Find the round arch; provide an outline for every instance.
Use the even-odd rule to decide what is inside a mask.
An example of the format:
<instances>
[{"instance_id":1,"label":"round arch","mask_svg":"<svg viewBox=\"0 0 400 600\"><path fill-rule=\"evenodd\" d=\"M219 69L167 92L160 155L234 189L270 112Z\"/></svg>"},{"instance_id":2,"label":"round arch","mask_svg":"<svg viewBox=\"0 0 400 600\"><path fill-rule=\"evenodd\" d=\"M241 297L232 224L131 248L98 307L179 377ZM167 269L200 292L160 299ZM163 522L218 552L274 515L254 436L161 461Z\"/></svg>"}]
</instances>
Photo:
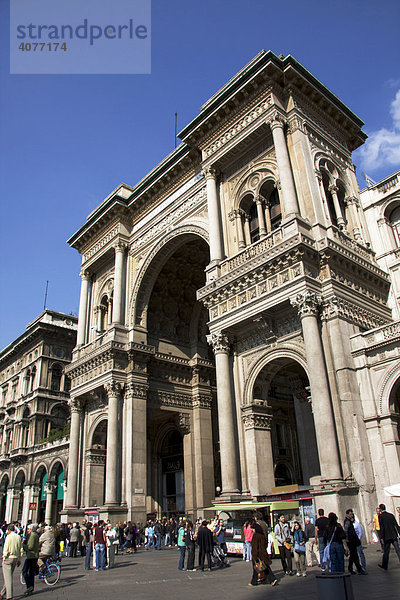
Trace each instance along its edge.
<instances>
[{"instance_id":1,"label":"round arch","mask_svg":"<svg viewBox=\"0 0 400 600\"><path fill-rule=\"evenodd\" d=\"M381 416L386 416L390 415L390 399L391 393L394 387L400 378L400 364L395 364L392 368L388 370L384 376L379 389L378 398L378 411Z\"/></svg>"},{"instance_id":2,"label":"round arch","mask_svg":"<svg viewBox=\"0 0 400 600\"><path fill-rule=\"evenodd\" d=\"M260 189L265 182L269 180L275 183L278 181L279 177L277 167L274 161L268 160L269 159L254 163L251 167L247 169L237 181L234 186L232 192L232 196L234 203L233 209L238 209L242 198L247 194L250 193L257 195Z\"/></svg>"},{"instance_id":3,"label":"round arch","mask_svg":"<svg viewBox=\"0 0 400 600\"><path fill-rule=\"evenodd\" d=\"M107 431L107 424L108 420L106 415L100 414L92 422L88 431L87 438L87 448L92 448L94 443L96 443L94 438L100 427L98 426L105 426L105 431Z\"/></svg>"},{"instance_id":4,"label":"round arch","mask_svg":"<svg viewBox=\"0 0 400 600\"><path fill-rule=\"evenodd\" d=\"M246 405L251 403L253 390L257 377L264 368L271 363L279 359L279 361L285 360L289 363L291 361L297 362L303 369L308 377L307 361L306 360L305 351L299 348L284 344L278 348L268 349L262 355L257 358L250 368L244 388L243 399L243 404ZM280 366L278 368L278 362L276 368L277 370L281 368L283 362L280 362Z\"/></svg>"},{"instance_id":5,"label":"round arch","mask_svg":"<svg viewBox=\"0 0 400 600\"><path fill-rule=\"evenodd\" d=\"M151 251L142 264L132 291L129 303L129 312L130 324L146 327L147 308L155 280L163 267L176 251L189 241L195 240L199 238L203 240L208 244L209 240L208 232L200 226L187 225L173 230L161 238L159 242Z\"/></svg>"}]
</instances>

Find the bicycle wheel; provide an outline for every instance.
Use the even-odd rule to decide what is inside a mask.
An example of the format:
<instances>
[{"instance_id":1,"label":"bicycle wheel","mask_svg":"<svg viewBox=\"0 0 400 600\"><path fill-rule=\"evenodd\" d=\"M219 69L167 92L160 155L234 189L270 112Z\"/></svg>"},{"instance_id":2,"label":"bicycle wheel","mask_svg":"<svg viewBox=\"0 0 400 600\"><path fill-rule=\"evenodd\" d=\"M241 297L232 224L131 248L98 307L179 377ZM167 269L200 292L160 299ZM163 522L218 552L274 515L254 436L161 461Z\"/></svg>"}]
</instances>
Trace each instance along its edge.
<instances>
[{"instance_id":1,"label":"bicycle wheel","mask_svg":"<svg viewBox=\"0 0 400 600\"><path fill-rule=\"evenodd\" d=\"M44 573L44 579L47 585L52 586L54 586L58 581L60 577L60 569L58 565L54 563L50 563L52 564L47 565L46 569Z\"/></svg>"}]
</instances>

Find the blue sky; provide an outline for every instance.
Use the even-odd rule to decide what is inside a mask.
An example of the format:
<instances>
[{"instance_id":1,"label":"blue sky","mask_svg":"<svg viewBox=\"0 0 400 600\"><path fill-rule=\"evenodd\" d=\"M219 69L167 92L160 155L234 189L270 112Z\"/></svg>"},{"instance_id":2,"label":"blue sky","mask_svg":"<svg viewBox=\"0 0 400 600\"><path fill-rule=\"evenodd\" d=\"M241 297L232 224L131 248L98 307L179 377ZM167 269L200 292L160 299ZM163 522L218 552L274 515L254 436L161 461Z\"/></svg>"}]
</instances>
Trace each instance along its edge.
<instances>
[{"instance_id":1,"label":"blue sky","mask_svg":"<svg viewBox=\"0 0 400 600\"><path fill-rule=\"evenodd\" d=\"M364 130L373 139L363 152L357 151L353 157L360 174L363 169L377 182L400 167L400 139L399 2L394 0L370 1L295 2L275 3L258 0L203 1L199 3L181 0L152 0L152 73L148 75L9 75L9 0L0 0L0 186L2 209L0 237L1 242L0 349L11 343L43 309L45 286L49 279L48 309L78 313L80 255L66 244L66 240L83 224L88 214L121 182L133 185L173 149L174 113L178 111L179 129L188 123L207 99L262 49L292 55L327 86L365 122Z\"/></svg>"}]
</instances>

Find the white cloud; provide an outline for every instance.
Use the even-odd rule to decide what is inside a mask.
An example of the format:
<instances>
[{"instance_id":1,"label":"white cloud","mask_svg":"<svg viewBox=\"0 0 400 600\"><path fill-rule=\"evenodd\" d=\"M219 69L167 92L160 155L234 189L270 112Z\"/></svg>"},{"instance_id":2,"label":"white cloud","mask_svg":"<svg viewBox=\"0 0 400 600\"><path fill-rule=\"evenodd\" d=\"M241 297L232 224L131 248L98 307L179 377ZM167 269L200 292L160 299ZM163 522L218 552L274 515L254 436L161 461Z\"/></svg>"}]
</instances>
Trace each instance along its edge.
<instances>
[{"instance_id":1,"label":"white cloud","mask_svg":"<svg viewBox=\"0 0 400 600\"><path fill-rule=\"evenodd\" d=\"M394 165L397 169L400 164L400 90L398 90L390 107L390 113L393 123L390 129L384 128L371 132L365 144L360 150L360 156L363 169L371 172L382 167L387 167L388 169Z\"/></svg>"}]
</instances>

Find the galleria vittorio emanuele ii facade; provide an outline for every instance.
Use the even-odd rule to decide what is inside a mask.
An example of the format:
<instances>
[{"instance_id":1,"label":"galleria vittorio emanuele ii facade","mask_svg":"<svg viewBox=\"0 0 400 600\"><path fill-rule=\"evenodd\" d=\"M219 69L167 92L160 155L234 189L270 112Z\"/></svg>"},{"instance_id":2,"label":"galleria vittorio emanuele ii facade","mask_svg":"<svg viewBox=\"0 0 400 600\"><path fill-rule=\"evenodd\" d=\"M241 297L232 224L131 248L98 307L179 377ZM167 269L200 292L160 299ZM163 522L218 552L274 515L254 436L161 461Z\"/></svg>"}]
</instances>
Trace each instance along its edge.
<instances>
[{"instance_id":1,"label":"galleria vittorio emanuele ii facade","mask_svg":"<svg viewBox=\"0 0 400 600\"><path fill-rule=\"evenodd\" d=\"M378 210L382 237L372 239L356 178L351 152L365 141L361 120L291 56L282 57L263 51L202 106L198 116L178 134L182 143L134 187L122 184L97 207L68 242L82 255L81 288L77 343L65 372L71 383L68 473L61 519L81 519L92 510L105 518L144 521L147 515L189 514L197 518L209 506L305 498L340 514L352 506L365 524L369 522L385 486L400 482L398 382L400 375L396 295L384 259L388 243L397 262L394 212L400 204L399 182L373 190L378 200L368 199L370 210Z\"/></svg>"}]
</instances>

